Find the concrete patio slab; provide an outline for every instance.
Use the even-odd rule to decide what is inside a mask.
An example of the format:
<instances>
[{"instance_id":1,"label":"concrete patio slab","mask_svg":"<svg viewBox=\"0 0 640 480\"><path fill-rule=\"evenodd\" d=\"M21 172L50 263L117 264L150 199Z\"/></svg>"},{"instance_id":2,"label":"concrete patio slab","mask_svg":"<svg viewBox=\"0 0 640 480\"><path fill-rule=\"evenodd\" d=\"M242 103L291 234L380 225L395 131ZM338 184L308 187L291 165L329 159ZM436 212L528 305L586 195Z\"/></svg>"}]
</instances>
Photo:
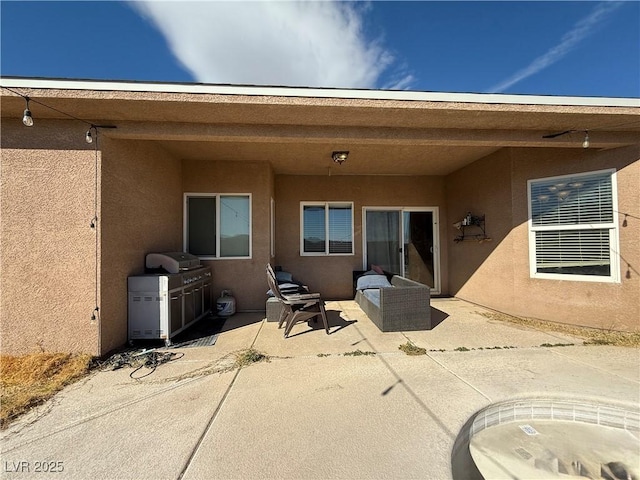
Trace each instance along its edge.
<instances>
[{"instance_id":1,"label":"concrete patio slab","mask_svg":"<svg viewBox=\"0 0 640 480\"><path fill-rule=\"evenodd\" d=\"M627 360L620 363L619 371L624 373L626 379L606 369L591 364L573 361L570 356L556 353L556 348L495 350L487 351L433 353L431 356L454 375L472 385L493 401L497 401L524 395L551 395L568 396L576 398L600 397L626 401L640 406L640 380L638 373L637 363L625 355ZM582 354L598 357L602 354L596 346L582 347L559 347L562 351L579 350L587 351Z\"/></svg>"},{"instance_id":2,"label":"concrete patio slab","mask_svg":"<svg viewBox=\"0 0 640 480\"><path fill-rule=\"evenodd\" d=\"M326 308L331 335L325 335L322 322L302 322L296 325L287 339L283 339L283 329L278 329L276 322L266 322L254 346L257 350L263 350L275 356L328 354L349 352L357 349L378 352L396 352L399 346L409 341L428 350L433 349L451 350L462 347L466 348L523 347L537 347L543 344L571 343L582 344L582 339L553 332L545 332L491 319L483 314L489 314L488 310L457 299L432 299L432 315L438 323L432 330L404 332L381 332L367 317L354 301L341 301L327 302Z\"/></svg>"},{"instance_id":3,"label":"concrete patio slab","mask_svg":"<svg viewBox=\"0 0 640 480\"><path fill-rule=\"evenodd\" d=\"M45 405L22 417L0 434L3 462L0 479L30 479L37 461L63 462L64 472L38 473L42 479L243 479L262 478L295 479L444 479L452 477L451 453L457 434L472 415L494 402L531 396L609 399L640 408L640 349L582 345L582 340L495 321L482 315L482 308L458 300L434 299L433 304L441 319L431 332L381 333L353 301L329 302L331 334L326 336L321 324L301 322L286 340L275 322L266 322L263 313L239 313L226 320L214 346L159 350L176 354L173 360L135 380L131 368L97 372L64 390ZM231 369L237 352L253 347L269 356L271 360ZM408 356L397 347L409 341L428 350L424 356ZM544 344L571 343L575 346L544 348ZM18 465L30 468L32 472L16 471Z\"/></svg>"},{"instance_id":4,"label":"concrete patio slab","mask_svg":"<svg viewBox=\"0 0 640 480\"><path fill-rule=\"evenodd\" d=\"M89 382L71 392L64 392L47 414L31 425L23 425L20 430L3 437L3 467L2 478L13 479L36 478L59 478L84 480L88 478L103 479L151 479L177 478L190 457L207 423L220 403L235 373L226 373L192 379L159 387L155 385L139 385L134 400L122 402L103 391L102 396L113 403L106 408L92 394L92 385L105 380L105 374L98 374ZM38 462L61 462L63 472L37 472ZM17 465L27 461L28 471L12 471L8 465Z\"/></svg>"},{"instance_id":5,"label":"concrete patio slab","mask_svg":"<svg viewBox=\"0 0 640 480\"><path fill-rule=\"evenodd\" d=\"M384 393L397 380L376 357L343 357L281 359L243 370L229 396L226 407L216 419L186 472L185 479L218 478L424 478L436 467L446 469L449 453L442 446L451 444L454 433L443 427L438 418L424 411L423 405L401 387Z\"/></svg>"}]
</instances>

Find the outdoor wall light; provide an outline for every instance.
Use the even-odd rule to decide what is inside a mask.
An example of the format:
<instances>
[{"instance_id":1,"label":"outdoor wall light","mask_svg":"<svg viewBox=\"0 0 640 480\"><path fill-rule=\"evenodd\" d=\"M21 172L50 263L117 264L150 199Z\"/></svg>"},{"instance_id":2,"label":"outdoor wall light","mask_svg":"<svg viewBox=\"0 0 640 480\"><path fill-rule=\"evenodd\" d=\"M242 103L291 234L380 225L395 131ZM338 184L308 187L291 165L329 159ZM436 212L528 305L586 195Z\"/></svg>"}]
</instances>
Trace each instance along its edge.
<instances>
[{"instance_id":1,"label":"outdoor wall light","mask_svg":"<svg viewBox=\"0 0 640 480\"><path fill-rule=\"evenodd\" d=\"M585 136L584 140L582 144L583 148L587 149L590 145L590 141L589 134L588 130L566 130L564 131L550 134L544 135L541 137L545 139L550 139L558 137L576 132L584 131L585 135Z\"/></svg>"},{"instance_id":2,"label":"outdoor wall light","mask_svg":"<svg viewBox=\"0 0 640 480\"><path fill-rule=\"evenodd\" d=\"M23 118L22 121L25 126L29 127L33 126L34 123L33 118L31 112L29 108L29 97L25 97L26 103L26 107L23 114Z\"/></svg>"},{"instance_id":3,"label":"outdoor wall light","mask_svg":"<svg viewBox=\"0 0 640 480\"><path fill-rule=\"evenodd\" d=\"M97 143L98 135L98 128L103 128L114 129L118 127L111 125L100 125L90 124L90 128L87 131L85 135L85 139L86 143L90 144L94 142L94 138L95 138Z\"/></svg>"},{"instance_id":4,"label":"outdoor wall light","mask_svg":"<svg viewBox=\"0 0 640 480\"><path fill-rule=\"evenodd\" d=\"M332 154L332 158L334 162L340 164L340 165L345 161L347 160L349 152L347 151L334 151Z\"/></svg>"}]
</instances>

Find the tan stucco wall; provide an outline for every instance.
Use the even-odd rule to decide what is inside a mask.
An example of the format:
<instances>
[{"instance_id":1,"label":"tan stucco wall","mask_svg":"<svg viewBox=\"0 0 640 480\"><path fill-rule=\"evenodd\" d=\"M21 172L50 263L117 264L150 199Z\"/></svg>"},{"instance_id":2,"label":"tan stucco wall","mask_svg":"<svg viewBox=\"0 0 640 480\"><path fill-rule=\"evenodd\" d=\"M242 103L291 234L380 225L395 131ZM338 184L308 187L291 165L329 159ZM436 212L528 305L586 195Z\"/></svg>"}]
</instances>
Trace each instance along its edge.
<instances>
[{"instance_id":1,"label":"tan stucco wall","mask_svg":"<svg viewBox=\"0 0 640 480\"><path fill-rule=\"evenodd\" d=\"M447 244L442 241L447 214L445 207L444 178L435 176L304 176L276 175L276 264L292 273L294 277L329 299L342 299L353 298L352 271L362 269L362 207L439 207L441 250L441 276L443 285L447 285L447 270L446 266ZM339 201L354 202L354 244L355 254L351 256L300 256L300 205L301 201Z\"/></svg>"},{"instance_id":2,"label":"tan stucco wall","mask_svg":"<svg viewBox=\"0 0 640 480\"><path fill-rule=\"evenodd\" d=\"M76 122L50 122L39 119L32 128L25 128L18 119L2 118L2 150L0 191L1 287L0 300L2 353L17 354L38 351L58 351L98 353L98 322L90 320L95 306L96 264L96 231L89 226L94 215L95 176L96 158L93 147L84 142L86 127ZM98 155L98 174L101 161Z\"/></svg>"},{"instance_id":3,"label":"tan stucco wall","mask_svg":"<svg viewBox=\"0 0 640 480\"><path fill-rule=\"evenodd\" d=\"M449 283L448 290L450 294L488 305L501 304L513 304L513 294L511 282L497 280L513 277L514 262L512 257L513 241L509 235L512 228L512 219L511 157L508 150L503 149L478 161L447 177L446 182L447 202L450 220L446 226L446 242L448 246ZM453 238L463 233L452 225L462 220L469 211L476 216L485 215L485 230L491 241L466 240L456 243ZM465 229L465 234L480 234L481 230L475 227ZM494 287L499 281L499 288Z\"/></svg>"},{"instance_id":4,"label":"tan stucco wall","mask_svg":"<svg viewBox=\"0 0 640 480\"><path fill-rule=\"evenodd\" d=\"M640 328L640 226L638 219L640 208L640 150L637 146L603 151L586 150L512 149L489 156L447 177L447 200L452 217L463 215L466 209L471 208L487 215L487 229L494 241L488 244L466 243L453 245L450 251L450 292L458 297L511 314L594 327L633 330ZM564 280L532 279L529 273L529 260L527 180L565 174L594 171L608 168L617 168L621 272L621 283L584 282ZM474 195L468 193L475 183ZM629 214L624 227L624 213Z\"/></svg>"},{"instance_id":5,"label":"tan stucco wall","mask_svg":"<svg viewBox=\"0 0 640 480\"><path fill-rule=\"evenodd\" d=\"M185 161L182 164L183 179L182 188L184 193L214 193L221 194L228 193L251 194L252 222L252 259L229 259L203 260L203 264L211 265L213 273L213 287L214 297L218 297L223 289L231 290L236 300L237 311L264 310L267 290L265 266L270 260L270 200L273 194L273 174L270 165L265 162Z\"/></svg>"},{"instance_id":6,"label":"tan stucco wall","mask_svg":"<svg viewBox=\"0 0 640 480\"><path fill-rule=\"evenodd\" d=\"M182 209L181 162L171 156L152 142L111 140L106 138L100 143L103 150L102 187L102 249L104 261L102 265L101 354L106 353L124 344L127 340L127 276L144 273L145 254L152 252L181 251L182 239Z\"/></svg>"}]
</instances>

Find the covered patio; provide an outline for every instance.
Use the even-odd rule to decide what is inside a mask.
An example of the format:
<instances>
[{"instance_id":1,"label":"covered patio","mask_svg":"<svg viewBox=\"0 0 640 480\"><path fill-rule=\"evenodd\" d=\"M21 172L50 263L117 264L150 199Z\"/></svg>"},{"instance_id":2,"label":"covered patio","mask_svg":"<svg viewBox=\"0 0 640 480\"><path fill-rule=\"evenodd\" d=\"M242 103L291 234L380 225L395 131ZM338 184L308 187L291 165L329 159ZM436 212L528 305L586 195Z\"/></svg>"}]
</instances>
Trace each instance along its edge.
<instances>
[{"instance_id":1,"label":"covered patio","mask_svg":"<svg viewBox=\"0 0 640 480\"><path fill-rule=\"evenodd\" d=\"M432 294L455 297L508 314L577 325L634 331L640 317L639 178L638 99L620 99L183 84L156 84L70 80L2 78L2 204L3 336L14 351L84 351L103 356L127 342L127 277L143 273L146 253L189 251L193 231L211 231L207 251L197 253L204 265L212 267L214 298L231 289L241 313L265 310L264 265L281 266L328 300L353 300L353 271L369 269L381 229L369 229L376 218L395 219L390 231L400 239L383 238L401 272L431 286ZM604 175L612 187L607 202L606 243L597 240L598 259L606 273L596 280L537 274L535 233L531 225L530 181L581 184L584 176ZM326 237L320 245L309 231L306 213L343 213L345 238ZM218 215L223 201L233 197L241 207L225 210L232 226L229 232L208 228L217 223L190 216L190 205L202 199ZM33 127L25 127L20 120L26 95L32 99ZM481 230L462 232L458 227L465 218L482 219ZM419 220L420 242L407 241L414 218ZM85 143L87 124L98 125L94 144ZM334 162L332 153L349 151L346 161ZM45 304L49 315L40 315Z\"/></svg>"}]
</instances>

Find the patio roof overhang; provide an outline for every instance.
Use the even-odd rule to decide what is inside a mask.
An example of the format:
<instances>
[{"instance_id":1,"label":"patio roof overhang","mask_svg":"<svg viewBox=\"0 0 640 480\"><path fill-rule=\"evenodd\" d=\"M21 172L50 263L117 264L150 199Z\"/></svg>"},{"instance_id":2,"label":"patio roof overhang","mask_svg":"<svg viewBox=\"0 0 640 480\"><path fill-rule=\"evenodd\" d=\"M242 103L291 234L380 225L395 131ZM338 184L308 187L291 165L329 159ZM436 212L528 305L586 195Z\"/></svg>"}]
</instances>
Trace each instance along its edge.
<instances>
[{"instance_id":1,"label":"patio roof overhang","mask_svg":"<svg viewBox=\"0 0 640 480\"><path fill-rule=\"evenodd\" d=\"M562 148L582 148L585 131L589 131L591 149L606 149L640 143L640 100L567 97L552 97L414 92L226 86L190 84L158 84L3 78L1 84L58 110L97 124L115 124L117 129L103 130L103 135L116 139L156 142L178 158L194 160L269 161L276 174L326 175L329 168L333 174L382 175L446 175L503 147ZM24 99L2 88L2 116L19 118L24 107ZM32 103L31 108L35 119L67 119L63 114ZM349 160L340 166L331 161L331 152L335 150L350 150ZM549 133L575 131L553 138L543 138Z\"/></svg>"}]
</instances>

